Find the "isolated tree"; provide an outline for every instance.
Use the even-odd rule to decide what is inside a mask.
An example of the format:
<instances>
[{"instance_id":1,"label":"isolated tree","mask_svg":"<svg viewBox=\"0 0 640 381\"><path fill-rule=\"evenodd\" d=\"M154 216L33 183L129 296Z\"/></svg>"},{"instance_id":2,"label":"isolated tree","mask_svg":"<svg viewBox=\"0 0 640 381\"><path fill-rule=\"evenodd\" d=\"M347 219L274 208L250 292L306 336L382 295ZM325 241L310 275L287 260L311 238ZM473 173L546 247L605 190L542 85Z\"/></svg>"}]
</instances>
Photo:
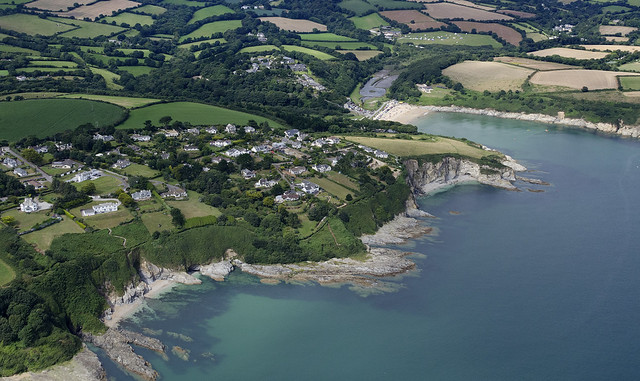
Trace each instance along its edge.
<instances>
[{"instance_id":1,"label":"isolated tree","mask_svg":"<svg viewBox=\"0 0 640 381\"><path fill-rule=\"evenodd\" d=\"M87 195L91 195L95 193L97 189L95 183L91 182L87 182L89 183L84 184L81 189L81 192L87 194Z\"/></svg>"},{"instance_id":2,"label":"isolated tree","mask_svg":"<svg viewBox=\"0 0 640 381\"><path fill-rule=\"evenodd\" d=\"M164 116L159 119L159 123L161 123L165 128L168 127L168 126L172 120L172 117L170 116Z\"/></svg>"},{"instance_id":3,"label":"isolated tree","mask_svg":"<svg viewBox=\"0 0 640 381\"><path fill-rule=\"evenodd\" d=\"M179 227L183 227L186 221L186 220L183 214L180 209L176 208L172 208L170 212L170 213L172 217L172 222L175 226Z\"/></svg>"}]
</instances>

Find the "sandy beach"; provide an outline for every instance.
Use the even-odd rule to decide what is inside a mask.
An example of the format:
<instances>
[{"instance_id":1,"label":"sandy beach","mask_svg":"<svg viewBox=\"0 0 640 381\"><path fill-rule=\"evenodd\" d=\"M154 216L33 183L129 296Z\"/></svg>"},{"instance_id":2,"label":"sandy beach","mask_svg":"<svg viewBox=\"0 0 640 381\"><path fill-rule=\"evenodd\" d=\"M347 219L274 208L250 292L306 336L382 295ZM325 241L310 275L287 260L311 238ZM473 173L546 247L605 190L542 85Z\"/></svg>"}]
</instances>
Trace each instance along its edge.
<instances>
[{"instance_id":1,"label":"sandy beach","mask_svg":"<svg viewBox=\"0 0 640 381\"><path fill-rule=\"evenodd\" d=\"M374 119L378 120L393 121L405 124L411 124L412 121L427 114L429 110L422 106L413 105L390 100L379 113L374 116Z\"/></svg>"},{"instance_id":2,"label":"sandy beach","mask_svg":"<svg viewBox=\"0 0 640 381\"><path fill-rule=\"evenodd\" d=\"M146 298L157 298L164 293L170 291L178 282L172 280L163 280L157 280L152 283L148 292L144 296L143 298L139 298L131 303L117 305L112 308L111 319L103 321L108 328L116 327L120 321L132 315L137 311L138 311L143 304Z\"/></svg>"}]
</instances>

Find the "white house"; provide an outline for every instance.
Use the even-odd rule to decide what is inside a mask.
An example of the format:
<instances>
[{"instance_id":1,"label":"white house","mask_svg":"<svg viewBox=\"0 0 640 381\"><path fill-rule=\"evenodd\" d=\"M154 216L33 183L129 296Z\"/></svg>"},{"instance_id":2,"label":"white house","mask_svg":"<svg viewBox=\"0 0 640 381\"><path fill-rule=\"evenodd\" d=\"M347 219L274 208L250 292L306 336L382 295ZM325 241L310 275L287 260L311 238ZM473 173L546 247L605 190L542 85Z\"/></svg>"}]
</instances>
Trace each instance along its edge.
<instances>
[{"instance_id":1,"label":"white house","mask_svg":"<svg viewBox=\"0 0 640 381\"><path fill-rule=\"evenodd\" d=\"M69 182L83 182L83 181L96 179L102 176L103 175L101 171L94 169L92 169L92 170L76 174Z\"/></svg>"},{"instance_id":2,"label":"white house","mask_svg":"<svg viewBox=\"0 0 640 381\"><path fill-rule=\"evenodd\" d=\"M255 183L255 187L258 188L270 188L274 186L278 183L276 180L268 180L264 178L262 178L257 182Z\"/></svg>"},{"instance_id":3,"label":"white house","mask_svg":"<svg viewBox=\"0 0 640 381\"><path fill-rule=\"evenodd\" d=\"M296 166L289 169L289 172L293 175L297 176L302 174L306 172L307 171L305 167L300 166Z\"/></svg>"},{"instance_id":4,"label":"white house","mask_svg":"<svg viewBox=\"0 0 640 381\"><path fill-rule=\"evenodd\" d=\"M152 194L150 190L140 190L140 191L132 193L131 195L134 200L137 201L141 201L149 199L152 197Z\"/></svg>"},{"instance_id":5,"label":"white house","mask_svg":"<svg viewBox=\"0 0 640 381\"><path fill-rule=\"evenodd\" d=\"M183 149L188 152L198 151L200 149L197 146L193 145L185 145Z\"/></svg>"},{"instance_id":6,"label":"white house","mask_svg":"<svg viewBox=\"0 0 640 381\"><path fill-rule=\"evenodd\" d=\"M250 179L255 177L256 175L257 174L253 171L245 168L246 169L242 169L241 172L242 176L246 179Z\"/></svg>"},{"instance_id":7,"label":"white house","mask_svg":"<svg viewBox=\"0 0 640 381\"><path fill-rule=\"evenodd\" d=\"M98 133L97 133L93 135L93 140L102 140L103 142L107 142L115 140L113 139L115 138L111 135L102 135Z\"/></svg>"},{"instance_id":8,"label":"white house","mask_svg":"<svg viewBox=\"0 0 640 381\"><path fill-rule=\"evenodd\" d=\"M172 198L179 199L186 198L188 195L186 191L180 188L175 187L171 187L169 190L161 195L162 198Z\"/></svg>"},{"instance_id":9,"label":"white house","mask_svg":"<svg viewBox=\"0 0 640 381\"><path fill-rule=\"evenodd\" d=\"M29 213L36 212L40 210L40 206L36 199L29 198L25 198L23 202L20 205L20 210L25 213Z\"/></svg>"},{"instance_id":10,"label":"white house","mask_svg":"<svg viewBox=\"0 0 640 381\"><path fill-rule=\"evenodd\" d=\"M333 144L331 145L339 144L341 140L337 137L329 137L325 139L325 142L328 144Z\"/></svg>"},{"instance_id":11,"label":"white house","mask_svg":"<svg viewBox=\"0 0 640 381\"><path fill-rule=\"evenodd\" d=\"M195 135L199 135L200 132L198 128L190 128L186 130L187 133Z\"/></svg>"},{"instance_id":12,"label":"white house","mask_svg":"<svg viewBox=\"0 0 640 381\"><path fill-rule=\"evenodd\" d=\"M170 138L178 137L179 136L179 132L173 129L171 130L162 130L158 133L166 135L165 136L165 137Z\"/></svg>"},{"instance_id":13,"label":"white house","mask_svg":"<svg viewBox=\"0 0 640 381\"><path fill-rule=\"evenodd\" d=\"M36 151L36 152L41 154L48 153L49 151L48 147L43 145L41 146L37 146L32 148Z\"/></svg>"},{"instance_id":14,"label":"white house","mask_svg":"<svg viewBox=\"0 0 640 381\"><path fill-rule=\"evenodd\" d=\"M71 148L74 146L70 143L66 143L58 142L60 143L55 143L56 148L60 151L73 149Z\"/></svg>"},{"instance_id":15,"label":"white house","mask_svg":"<svg viewBox=\"0 0 640 381\"><path fill-rule=\"evenodd\" d=\"M27 171L25 169L21 168L15 168L13 171L13 173L20 177L23 177L28 175Z\"/></svg>"},{"instance_id":16,"label":"white house","mask_svg":"<svg viewBox=\"0 0 640 381\"><path fill-rule=\"evenodd\" d=\"M311 143L311 146L316 147L321 147L327 143L325 139L320 138L315 140Z\"/></svg>"},{"instance_id":17,"label":"white house","mask_svg":"<svg viewBox=\"0 0 640 381\"><path fill-rule=\"evenodd\" d=\"M378 158L380 158L385 159L389 157L389 154L384 151L379 150L375 150L374 153L374 155Z\"/></svg>"},{"instance_id":18,"label":"white house","mask_svg":"<svg viewBox=\"0 0 640 381\"><path fill-rule=\"evenodd\" d=\"M320 191L320 187L316 184L306 180L305 179L302 183L296 184L304 193L311 194L315 194L319 192Z\"/></svg>"},{"instance_id":19,"label":"white house","mask_svg":"<svg viewBox=\"0 0 640 381\"><path fill-rule=\"evenodd\" d=\"M237 149L235 148L233 148L225 152L225 156L226 155L230 157L237 157L243 154L248 154L251 152L244 148Z\"/></svg>"},{"instance_id":20,"label":"white house","mask_svg":"<svg viewBox=\"0 0 640 381\"><path fill-rule=\"evenodd\" d=\"M285 132L285 136L288 138L292 138L298 135L299 134L299 130L297 129L291 129L286 131Z\"/></svg>"},{"instance_id":21,"label":"white house","mask_svg":"<svg viewBox=\"0 0 640 381\"><path fill-rule=\"evenodd\" d=\"M123 169L131 165L131 162L127 159L120 159L116 161L116 162L112 167L116 169Z\"/></svg>"},{"instance_id":22,"label":"white house","mask_svg":"<svg viewBox=\"0 0 640 381\"><path fill-rule=\"evenodd\" d=\"M211 146L220 147L225 147L232 144L232 143L230 140L226 139L222 140L216 140L209 143Z\"/></svg>"},{"instance_id":23,"label":"white house","mask_svg":"<svg viewBox=\"0 0 640 381\"><path fill-rule=\"evenodd\" d=\"M15 168L21 164L21 163L19 160L7 157L7 158L4 159L2 163L6 166L11 169Z\"/></svg>"},{"instance_id":24,"label":"white house","mask_svg":"<svg viewBox=\"0 0 640 381\"><path fill-rule=\"evenodd\" d=\"M249 126L245 126L244 128L244 132L247 133L252 134L256 132L256 129L253 127Z\"/></svg>"},{"instance_id":25,"label":"white house","mask_svg":"<svg viewBox=\"0 0 640 381\"><path fill-rule=\"evenodd\" d=\"M216 127L210 126L211 127L207 127L205 131L210 134L216 134L218 133L218 129Z\"/></svg>"},{"instance_id":26,"label":"white house","mask_svg":"<svg viewBox=\"0 0 640 381\"><path fill-rule=\"evenodd\" d=\"M231 133L235 134L237 130L236 126L232 124L227 124L227 126L225 128L225 132L227 133Z\"/></svg>"},{"instance_id":27,"label":"white house","mask_svg":"<svg viewBox=\"0 0 640 381\"><path fill-rule=\"evenodd\" d=\"M316 164L311 167L318 172L322 173L330 171L332 169L331 166L330 166L326 164Z\"/></svg>"},{"instance_id":28,"label":"white house","mask_svg":"<svg viewBox=\"0 0 640 381\"><path fill-rule=\"evenodd\" d=\"M146 135L134 134L131 136L132 140L140 142L148 142L151 140L151 136L150 135Z\"/></svg>"},{"instance_id":29,"label":"white house","mask_svg":"<svg viewBox=\"0 0 640 381\"><path fill-rule=\"evenodd\" d=\"M85 209L81 211L82 216L92 216L98 214L102 214L107 213L114 212L118 210L119 203L114 202L112 203L104 203L96 205L93 206L92 209Z\"/></svg>"},{"instance_id":30,"label":"white house","mask_svg":"<svg viewBox=\"0 0 640 381\"><path fill-rule=\"evenodd\" d=\"M276 196L275 198L275 202L280 203L288 201L297 201L301 198L299 193L295 191L290 190L285 192L281 195Z\"/></svg>"},{"instance_id":31,"label":"white house","mask_svg":"<svg viewBox=\"0 0 640 381\"><path fill-rule=\"evenodd\" d=\"M270 151L270 149L272 148L267 145L259 145L251 148L251 151L255 153L266 153Z\"/></svg>"},{"instance_id":32,"label":"white house","mask_svg":"<svg viewBox=\"0 0 640 381\"><path fill-rule=\"evenodd\" d=\"M51 166L52 168L65 169L69 169L73 168L76 164L73 160L67 159L66 159L62 161L56 161L52 162Z\"/></svg>"}]
</instances>

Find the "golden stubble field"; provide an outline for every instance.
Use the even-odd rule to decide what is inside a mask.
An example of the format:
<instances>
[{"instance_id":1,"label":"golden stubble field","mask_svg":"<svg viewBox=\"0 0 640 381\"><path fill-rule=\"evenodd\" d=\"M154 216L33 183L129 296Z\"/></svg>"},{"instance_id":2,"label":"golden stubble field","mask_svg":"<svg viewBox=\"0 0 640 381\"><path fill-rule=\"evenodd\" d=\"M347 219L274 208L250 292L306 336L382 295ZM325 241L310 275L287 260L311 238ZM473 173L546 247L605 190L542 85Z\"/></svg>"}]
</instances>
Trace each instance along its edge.
<instances>
[{"instance_id":1,"label":"golden stubble field","mask_svg":"<svg viewBox=\"0 0 640 381\"><path fill-rule=\"evenodd\" d=\"M575 49L565 48L551 48L547 49L541 50L528 53L534 56L542 57L546 57L556 55L563 57L569 58L582 59L600 59L605 57L609 53L587 51Z\"/></svg>"},{"instance_id":2,"label":"golden stubble field","mask_svg":"<svg viewBox=\"0 0 640 381\"><path fill-rule=\"evenodd\" d=\"M584 86L591 90L614 89L618 87L618 81L617 76L622 75L628 76L635 75L627 72L621 72L594 70L580 70L565 70L538 72L531 77L530 82L533 84L549 86L560 86L575 89L580 89Z\"/></svg>"},{"instance_id":3,"label":"golden stubble field","mask_svg":"<svg viewBox=\"0 0 640 381\"><path fill-rule=\"evenodd\" d=\"M640 51L640 46L613 45L580 45L583 47L588 50L607 51L614 51L635 52Z\"/></svg>"},{"instance_id":4,"label":"golden stubble field","mask_svg":"<svg viewBox=\"0 0 640 381\"><path fill-rule=\"evenodd\" d=\"M380 15L392 20L408 25L411 30L417 30L436 29L445 26L446 24L436 20L424 14L417 10L396 10L392 11L388 11L380 12Z\"/></svg>"},{"instance_id":5,"label":"golden stubble field","mask_svg":"<svg viewBox=\"0 0 640 381\"><path fill-rule=\"evenodd\" d=\"M325 25L314 22L308 20L300 19L292 19L281 17L261 17L260 20L270 22L274 24L281 29L289 31L306 33L311 32L315 29L319 31L327 31L327 27Z\"/></svg>"},{"instance_id":6,"label":"golden stubble field","mask_svg":"<svg viewBox=\"0 0 640 381\"><path fill-rule=\"evenodd\" d=\"M457 19L482 21L495 20L512 20L512 17L502 14L497 13L450 3L427 3L425 5L427 14L436 19Z\"/></svg>"},{"instance_id":7,"label":"golden stubble field","mask_svg":"<svg viewBox=\"0 0 640 381\"><path fill-rule=\"evenodd\" d=\"M449 67L443 70L443 74L460 83L466 88L473 90L480 91L521 90L524 82L534 70L498 62L465 61Z\"/></svg>"},{"instance_id":8,"label":"golden stubble field","mask_svg":"<svg viewBox=\"0 0 640 381\"><path fill-rule=\"evenodd\" d=\"M123 10L136 7L142 4L128 0L109 0L107 1L101 1L88 5L81 6L70 11L57 13L58 16L65 17L74 17L77 19L81 20L85 18L89 18L93 20L103 15L110 16L115 11Z\"/></svg>"},{"instance_id":9,"label":"golden stubble field","mask_svg":"<svg viewBox=\"0 0 640 381\"><path fill-rule=\"evenodd\" d=\"M535 70L546 71L552 70L575 69L579 69L582 67L551 62L541 61L526 58L516 57L506 57L494 57L494 61L515 65Z\"/></svg>"},{"instance_id":10,"label":"golden stubble field","mask_svg":"<svg viewBox=\"0 0 640 381\"><path fill-rule=\"evenodd\" d=\"M431 154L457 153L463 155L476 158L480 158L492 154L482 149L473 147L461 141L442 137L437 137L432 140L419 140L415 139L411 140L403 139L349 136L345 136L344 139L373 148L382 150L396 156L417 156Z\"/></svg>"},{"instance_id":11,"label":"golden stubble field","mask_svg":"<svg viewBox=\"0 0 640 381\"><path fill-rule=\"evenodd\" d=\"M66 0L38 0L24 5L27 6L26 7L52 11L65 11L74 4L84 5L95 1L93 0L76 0L72 1Z\"/></svg>"},{"instance_id":12,"label":"golden stubble field","mask_svg":"<svg viewBox=\"0 0 640 381\"><path fill-rule=\"evenodd\" d=\"M637 30L639 28L625 26L609 25L602 25L599 27L599 31L601 35L615 35L620 32L622 36L625 36L632 32Z\"/></svg>"}]
</instances>

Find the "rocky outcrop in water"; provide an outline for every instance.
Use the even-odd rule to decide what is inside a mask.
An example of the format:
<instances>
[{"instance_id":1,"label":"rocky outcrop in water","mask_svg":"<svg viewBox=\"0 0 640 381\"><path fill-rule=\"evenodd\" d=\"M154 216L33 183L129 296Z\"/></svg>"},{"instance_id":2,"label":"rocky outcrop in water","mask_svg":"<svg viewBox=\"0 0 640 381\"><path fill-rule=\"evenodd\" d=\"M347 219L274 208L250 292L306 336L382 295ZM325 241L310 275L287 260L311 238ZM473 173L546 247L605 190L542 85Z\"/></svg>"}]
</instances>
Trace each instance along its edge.
<instances>
[{"instance_id":1,"label":"rocky outcrop in water","mask_svg":"<svg viewBox=\"0 0 640 381\"><path fill-rule=\"evenodd\" d=\"M558 117L542 114L531 114L511 112L505 112L488 109L476 109L457 106L424 106L424 109L428 111L464 113L470 114L491 116L501 118L522 120L570 126L588 129L608 133L637 138L640 138L640 126L629 126L623 125L619 127L609 123L595 123L589 122L583 119L578 119Z\"/></svg>"},{"instance_id":2,"label":"rocky outcrop in water","mask_svg":"<svg viewBox=\"0 0 640 381\"><path fill-rule=\"evenodd\" d=\"M88 333L82 333L83 340L92 344L104 350L108 357L129 371L138 375L147 380L155 380L159 375L144 358L136 354L130 344L132 344L159 352L164 353L164 345L157 339L148 337L138 333L125 330L110 328L104 335L95 335Z\"/></svg>"}]
</instances>

